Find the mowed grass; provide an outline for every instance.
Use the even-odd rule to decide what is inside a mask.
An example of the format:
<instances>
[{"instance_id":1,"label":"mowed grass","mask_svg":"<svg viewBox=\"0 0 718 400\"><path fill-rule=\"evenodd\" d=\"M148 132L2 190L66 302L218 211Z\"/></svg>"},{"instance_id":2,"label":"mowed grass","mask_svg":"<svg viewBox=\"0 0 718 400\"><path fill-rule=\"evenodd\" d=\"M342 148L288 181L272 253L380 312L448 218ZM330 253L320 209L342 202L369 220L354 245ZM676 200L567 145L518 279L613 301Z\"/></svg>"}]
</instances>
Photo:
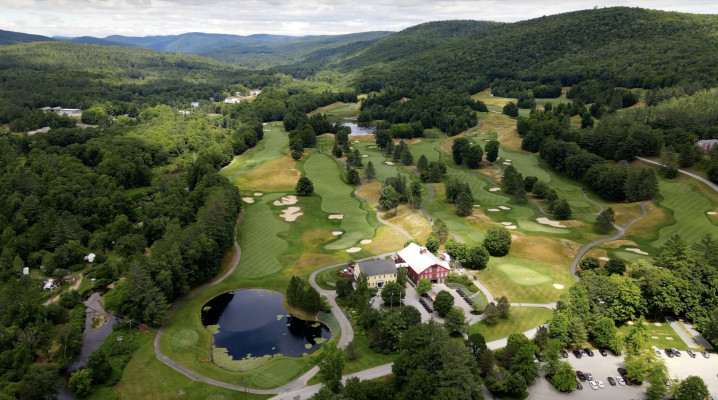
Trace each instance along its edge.
<instances>
[{"instance_id":1,"label":"mowed grass","mask_svg":"<svg viewBox=\"0 0 718 400\"><path fill-rule=\"evenodd\" d=\"M135 352L123 371L121 380L112 389L113 393L120 399L177 399L180 393L187 399L207 399L218 400L231 399L252 400L265 399L272 396L246 393L232 390L190 379L161 362L156 358L152 349L152 342L155 335L148 334L136 336L136 340L142 341L139 351Z\"/></svg>"},{"instance_id":2,"label":"mowed grass","mask_svg":"<svg viewBox=\"0 0 718 400\"><path fill-rule=\"evenodd\" d=\"M495 258L491 257L488 267L481 271L476 272L476 276L489 290L495 298L506 296L510 302L547 303L558 300L575 281L567 266L554 266L543 264L522 258L510 257ZM557 289L552 285L555 283L563 285L565 289Z\"/></svg>"},{"instance_id":3,"label":"mowed grass","mask_svg":"<svg viewBox=\"0 0 718 400\"><path fill-rule=\"evenodd\" d=\"M296 167L296 163L289 155L281 158L270 160L262 164L245 174L237 177L234 182L238 187L245 191L293 191L300 176L300 172Z\"/></svg>"},{"instance_id":4,"label":"mowed grass","mask_svg":"<svg viewBox=\"0 0 718 400\"><path fill-rule=\"evenodd\" d=\"M330 157L324 154L314 153L304 162L304 169L308 178L313 182L315 193L322 197L321 210L329 214L342 214L343 218L339 226L343 232L340 238L324 246L328 250L336 250L345 249L354 245L363 239L373 238L375 229L369 224L367 211L363 209L360 201L353 194L353 187L345 183L342 179L340 166Z\"/></svg>"},{"instance_id":5,"label":"mowed grass","mask_svg":"<svg viewBox=\"0 0 718 400\"><path fill-rule=\"evenodd\" d=\"M659 205L672 211L674 223L659 230L659 238L652 243L653 247L658 248L673 235L680 235L683 240L688 243L694 243L699 241L701 237L707 233L711 233L715 235L718 230L718 224L715 223L715 219L711 219L707 212L716 209L718 203L705 195L701 190L696 187L697 182L686 179L670 181L664 180L659 180L660 193L663 198L659 203Z\"/></svg>"},{"instance_id":6,"label":"mowed grass","mask_svg":"<svg viewBox=\"0 0 718 400\"><path fill-rule=\"evenodd\" d=\"M262 128L268 131L264 131L264 137L255 147L236 157L233 163L220 171L220 174L228 178L232 182L237 184L236 179L268 161L284 157L288 147L288 135L284 130L281 122L272 122Z\"/></svg>"},{"instance_id":7,"label":"mowed grass","mask_svg":"<svg viewBox=\"0 0 718 400\"><path fill-rule=\"evenodd\" d=\"M442 156L438 148L444 140L430 139L422 139L417 143L412 144L408 147L413 157L415 164L419 159L423 155L430 161L436 161Z\"/></svg>"},{"instance_id":8,"label":"mowed grass","mask_svg":"<svg viewBox=\"0 0 718 400\"><path fill-rule=\"evenodd\" d=\"M665 357L664 349L674 347L680 350L686 350L689 348L668 323L664 321L647 321L644 326L646 327L649 339L649 346L657 346L662 352L662 356ZM628 325L624 325L619 328L618 333L619 336L624 338L628 336L634 326ZM702 350L696 343L696 346L691 348Z\"/></svg>"},{"instance_id":9,"label":"mowed grass","mask_svg":"<svg viewBox=\"0 0 718 400\"><path fill-rule=\"evenodd\" d=\"M245 206L247 210L239 232L238 241L242 249L242 255L240 263L235 273L238 277L247 278L257 278L273 274L281 271L283 266L277 258L287 250L288 244L279 234L288 230L290 223L280 219L269 205L275 200L280 198L282 194L269 194L255 199L255 203ZM301 201L295 205L301 207Z\"/></svg>"},{"instance_id":10,"label":"mowed grass","mask_svg":"<svg viewBox=\"0 0 718 400\"><path fill-rule=\"evenodd\" d=\"M381 150L375 147L369 148L376 145L372 142L367 141L354 144L360 153L368 155L368 157L363 157L362 161L365 170L369 162L372 162L375 172L375 181L382 183L389 177L395 177L398 175L404 176L407 180L408 183L413 176L407 171L400 171L400 164L398 163L391 165L386 164L387 161L394 162L389 159L388 160ZM417 161L419 157L414 156L415 161Z\"/></svg>"},{"instance_id":11,"label":"mowed grass","mask_svg":"<svg viewBox=\"0 0 718 400\"><path fill-rule=\"evenodd\" d=\"M520 307L512 306L510 310L510 315L509 319L501 320L494 325L489 325L482 321L472 325L468 329L468 334L477 333L481 333L488 342L508 337L513 333L520 333L537 327L547 322L550 318L552 314L552 310L542 308L530 307Z\"/></svg>"}]
</instances>

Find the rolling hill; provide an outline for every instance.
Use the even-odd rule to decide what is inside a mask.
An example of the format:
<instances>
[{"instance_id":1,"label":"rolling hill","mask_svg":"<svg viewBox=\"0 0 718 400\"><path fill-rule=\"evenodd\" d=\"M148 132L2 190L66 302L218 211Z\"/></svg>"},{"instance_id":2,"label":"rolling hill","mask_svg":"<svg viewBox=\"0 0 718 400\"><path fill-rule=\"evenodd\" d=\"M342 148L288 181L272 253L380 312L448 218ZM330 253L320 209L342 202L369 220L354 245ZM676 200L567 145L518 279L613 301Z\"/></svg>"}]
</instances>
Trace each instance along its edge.
<instances>
[{"instance_id":1,"label":"rolling hill","mask_svg":"<svg viewBox=\"0 0 718 400\"><path fill-rule=\"evenodd\" d=\"M10 31L0 30L0 45L8 45L38 41L51 41L56 40L46 36L30 34L23 33Z\"/></svg>"}]
</instances>

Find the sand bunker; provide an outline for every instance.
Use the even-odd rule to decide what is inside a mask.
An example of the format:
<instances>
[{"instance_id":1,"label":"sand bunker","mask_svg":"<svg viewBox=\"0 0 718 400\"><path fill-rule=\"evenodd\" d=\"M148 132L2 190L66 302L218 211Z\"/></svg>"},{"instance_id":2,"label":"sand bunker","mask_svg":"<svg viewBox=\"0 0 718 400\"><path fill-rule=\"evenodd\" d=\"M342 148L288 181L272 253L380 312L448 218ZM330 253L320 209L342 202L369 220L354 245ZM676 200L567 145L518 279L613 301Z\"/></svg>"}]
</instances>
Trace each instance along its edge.
<instances>
[{"instance_id":1,"label":"sand bunker","mask_svg":"<svg viewBox=\"0 0 718 400\"><path fill-rule=\"evenodd\" d=\"M509 162L503 162L503 165L511 165L511 163Z\"/></svg>"},{"instance_id":2,"label":"sand bunker","mask_svg":"<svg viewBox=\"0 0 718 400\"><path fill-rule=\"evenodd\" d=\"M487 211L494 212L498 212L501 210L494 208L490 208L492 209L488 209Z\"/></svg>"},{"instance_id":3,"label":"sand bunker","mask_svg":"<svg viewBox=\"0 0 718 400\"><path fill-rule=\"evenodd\" d=\"M507 229L513 230L517 229L517 226L513 225L509 225L504 227Z\"/></svg>"},{"instance_id":4,"label":"sand bunker","mask_svg":"<svg viewBox=\"0 0 718 400\"><path fill-rule=\"evenodd\" d=\"M362 249L358 247L353 247L345 250L347 251L345 252L350 253L355 253L360 251Z\"/></svg>"},{"instance_id":5,"label":"sand bunker","mask_svg":"<svg viewBox=\"0 0 718 400\"><path fill-rule=\"evenodd\" d=\"M501 224L505 226L509 226L513 225L513 223L509 222L501 222Z\"/></svg>"},{"instance_id":6,"label":"sand bunker","mask_svg":"<svg viewBox=\"0 0 718 400\"><path fill-rule=\"evenodd\" d=\"M256 197L262 196L264 194L261 192L256 192L252 194Z\"/></svg>"},{"instance_id":7,"label":"sand bunker","mask_svg":"<svg viewBox=\"0 0 718 400\"><path fill-rule=\"evenodd\" d=\"M296 220L299 216L303 215L303 214L300 207L289 207L285 209L280 213L280 217L284 219L288 222L292 222Z\"/></svg>"},{"instance_id":8,"label":"sand bunker","mask_svg":"<svg viewBox=\"0 0 718 400\"><path fill-rule=\"evenodd\" d=\"M363 153L362 158L366 158L370 156L366 154L364 154Z\"/></svg>"},{"instance_id":9,"label":"sand bunker","mask_svg":"<svg viewBox=\"0 0 718 400\"><path fill-rule=\"evenodd\" d=\"M566 226L562 225L560 221L553 221L546 217L539 217L541 218L537 218L537 222L541 224L547 225L559 228L566 228Z\"/></svg>"},{"instance_id":10,"label":"sand bunker","mask_svg":"<svg viewBox=\"0 0 718 400\"><path fill-rule=\"evenodd\" d=\"M273 201L275 206L280 206L291 205L296 204L298 201L297 197L294 195L283 196L280 200Z\"/></svg>"},{"instance_id":11,"label":"sand bunker","mask_svg":"<svg viewBox=\"0 0 718 400\"><path fill-rule=\"evenodd\" d=\"M340 220L344 218L343 214L332 214L328 216L328 219L336 219Z\"/></svg>"},{"instance_id":12,"label":"sand bunker","mask_svg":"<svg viewBox=\"0 0 718 400\"><path fill-rule=\"evenodd\" d=\"M509 159L505 159L505 162L511 162L513 161Z\"/></svg>"},{"instance_id":13,"label":"sand bunker","mask_svg":"<svg viewBox=\"0 0 718 400\"><path fill-rule=\"evenodd\" d=\"M485 142L489 142L492 140L490 139L484 139Z\"/></svg>"},{"instance_id":14,"label":"sand bunker","mask_svg":"<svg viewBox=\"0 0 718 400\"><path fill-rule=\"evenodd\" d=\"M342 231L333 231L332 234L334 236L338 236L342 234L344 232Z\"/></svg>"},{"instance_id":15,"label":"sand bunker","mask_svg":"<svg viewBox=\"0 0 718 400\"><path fill-rule=\"evenodd\" d=\"M477 207L477 208L481 206L478 204L474 204L473 207Z\"/></svg>"},{"instance_id":16,"label":"sand bunker","mask_svg":"<svg viewBox=\"0 0 718 400\"><path fill-rule=\"evenodd\" d=\"M370 239L363 239L365 240L361 240L360 243L363 244L368 244L372 242L372 240Z\"/></svg>"},{"instance_id":17,"label":"sand bunker","mask_svg":"<svg viewBox=\"0 0 718 400\"><path fill-rule=\"evenodd\" d=\"M505 210L510 210L510 207L504 206L499 206L500 209Z\"/></svg>"},{"instance_id":18,"label":"sand bunker","mask_svg":"<svg viewBox=\"0 0 718 400\"><path fill-rule=\"evenodd\" d=\"M386 161L385 164L388 165L394 165L394 163L390 161Z\"/></svg>"},{"instance_id":19,"label":"sand bunker","mask_svg":"<svg viewBox=\"0 0 718 400\"><path fill-rule=\"evenodd\" d=\"M607 257L599 257L598 259L601 261L608 261L611 260Z\"/></svg>"},{"instance_id":20,"label":"sand bunker","mask_svg":"<svg viewBox=\"0 0 718 400\"><path fill-rule=\"evenodd\" d=\"M658 326L662 326L662 323L660 322L655 322L655 324L653 325Z\"/></svg>"},{"instance_id":21,"label":"sand bunker","mask_svg":"<svg viewBox=\"0 0 718 400\"><path fill-rule=\"evenodd\" d=\"M559 289L559 290L564 289L564 285L556 283L554 283L553 286L554 288Z\"/></svg>"},{"instance_id":22,"label":"sand bunker","mask_svg":"<svg viewBox=\"0 0 718 400\"><path fill-rule=\"evenodd\" d=\"M624 250L631 252L642 255L647 255L650 254L646 252L641 250L642 249L634 248L627 248Z\"/></svg>"},{"instance_id":23,"label":"sand bunker","mask_svg":"<svg viewBox=\"0 0 718 400\"><path fill-rule=\"evenodd\" d=\"M368 148L375 148L378 146L368 146Z\"/></svg>"},{"instance_id":24,"label":"sand bunker","mask_svg":"<svg viewBox=\"0 0 718 400\"><path fill-rule=\"evenodd\" d=\"M490 188L489 191L492 192L500 191L502 189L498 187L493 187L495 188Z\"/></svg>"},{"instance_id":25,"label":"sand bunker","mask_svg":"<svg viewBox=\"0 0 718 400\"><path fill-rule=\"evenodd\" d=\"M359 143L359 140L355 140L353 141L351 142L353 143Z\"/></svg>"},{"instance_id":26,"label":"sand bunker","mask_svg":"<svg viewBox=\"0 0 718 400\"><path fill-rule=\"evenodd\" d=\"M709 215L718 215L718 213L713 211L710 211L706 213Z\"/></svg>"},{"instance_id":27,"label":"sand bunker","mask_svg":"<svg viewBox=\"0 0 718 400\"><path fill-rule=\"evenodd\" d=\"M242 197L242 200L247 203L251 204L255 201L253 197Z\"/></svg>"}]
</instances>

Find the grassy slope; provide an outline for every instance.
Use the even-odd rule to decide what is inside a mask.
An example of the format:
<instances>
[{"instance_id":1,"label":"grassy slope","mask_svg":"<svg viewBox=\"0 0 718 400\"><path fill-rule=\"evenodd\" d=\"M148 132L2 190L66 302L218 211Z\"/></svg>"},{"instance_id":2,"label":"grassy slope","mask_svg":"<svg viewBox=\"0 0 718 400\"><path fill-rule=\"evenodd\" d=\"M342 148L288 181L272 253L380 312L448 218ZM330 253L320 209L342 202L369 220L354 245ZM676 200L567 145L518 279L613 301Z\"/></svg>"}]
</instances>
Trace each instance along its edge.
<instances>
[{"instance_id":1,"label":"grassy slope","mask_svg":"<svg viewBox=\"0 0 718 400\"><path fill-rule=\"evenodd\" d=\"M552 311L547 309L530 307L512 307L510 311L511 315L509 319L505 320L500 320L495 326L489 326L483 321L470 326L468 330L468 335L477 332L483 334L487 342L507 337L513 333L519 333L536 327L548 321L551 315Z\"/></svg>"}]
</instances>

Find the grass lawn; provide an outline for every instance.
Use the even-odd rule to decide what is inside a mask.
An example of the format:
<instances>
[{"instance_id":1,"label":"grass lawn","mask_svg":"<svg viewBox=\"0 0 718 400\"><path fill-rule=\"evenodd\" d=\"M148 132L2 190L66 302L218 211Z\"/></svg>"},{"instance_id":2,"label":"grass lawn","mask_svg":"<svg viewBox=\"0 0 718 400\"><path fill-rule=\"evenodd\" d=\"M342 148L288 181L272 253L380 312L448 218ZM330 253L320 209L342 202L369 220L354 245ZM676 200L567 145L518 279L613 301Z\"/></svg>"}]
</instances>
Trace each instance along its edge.
<instances>
[{"instance_id":1,"label":"grass lawn","mask_svg":"<svg viewBox=\"0 0 718 400\"><path fill-rule=\"evenodd\" d=\"M290 223L279 218L270 206L273 201L280 198L282 194L269 194L255 199L256 203L245 206L247 210L239 232L238 240L243 250L239 267L235 273L238 277L249 278L255 278L269 275L280 271L283 267L278 258L282 254L287 250L288 246L285 240L279 237L280 233L288 231ZM301 199L297 206L302 207Z\"/></svg>"},{"instance_id":2,"label":"grass lawn","mask_svg":"<svg viewBox=\"0 0 718 400\"><path fill-rule=\"evenodd\" d=\"M542 308L528 307L516 307L512 306L510 310L511 315L509 319L505 320L500 320L497 324L490 326L483 321L477 323L470 326L468 330L468 334L477 333L481 333L485 338L487 342L507 337L513 333L520 333L539 326L547 322L550 318L552 314L552 310Z\"/></svg>"},{"instance_id":3,"label":"grass lawn","mask_svg":"<svg viewBox=\"0 0 718 400\"><path fill-rule=\"evenodd\" d=\"M316 283L324 289L329 290L334 290L336 287L336 282L341 279L346 279L348 278L343 278L337 275L337 271L343 270L343 267L337 267L320 272L316 277Z\"/></svg>"},{"instance_id":4,"label":"grass lawn","mask_svg":"<svg viewBox=\"0 0 718 400\"><path fill-rule=\"evenodd\" d=\"M718 202L706 196L704 192L697 188L698 183L690 178L670 181L660 179L660 192L663 197L659 204L672 212L675 223L659 230L659 239L652 242L653 247L658 248L672 235L680 235L683 240L688 243L694 243L707 233L715 234L718 228L715 218L711 219L705 212L715 210L718 206Z\"/></svg>"},{"instance_id":5,"label":"grass lawn","mask_svg":"<svg viewBox=\"0 0 718 400\"><path fill-rule=\"evenodd\" d=\"M366 335L355 335L353 340L358 346L357 360L351 361L345 356L346 365L343 371L344 375L353 373L395 361L398 356L398 353L394 353L387 355L375 352L369 348L370 340ZM319 376L316 375L306 383L309 385L321 383Z\"/></svg>"},{"instance_id":6,"label":"grass lawn","mask_svg":"<svg viewBox=\"0 0 718 400\"><path fill-rule=\"evenodd\" d=\"M355 245L362 239L369 239L374 236L375 228L369 222L367 210L363 208L360 200L353 196L354 188L343 181L341 167L330 157L324 154L314 153L304 162L304 169L308 178L313 182L315 191L322 199L321 210L328 214L343 214L339 228L344 232L339 239L323 246L328 250L339 250L348 248Z\"/></svg>"},{"instance_id":7,"label":"grass lawn","mask_svg":"<svg viewBox=\"0 0 718 400\"><path fill-rule=\"evenodd\" d=\"M142 342L139 350L135 352L123 372L121 380L111 389L119 399L175 399L179 396L188 399L239 399L246 400L265 399L272 396L249 394L231 390L190 379L161 362L156 358L152 349L152 343L155 335L148 334L137 336Z\"/></svg>"},{"instance_id":8,"label":"grass lawn","mask_svg":"<svg viewBox=\"0 0 718 400\"><path fill-rule=\"evenodd\" d=\"M661 350L674 347L680 350L687 350L688 348L684 342L670 326L666 321L647 321L645 325L647 329L650 346L656 346ZM625 338L630 333L632 326L628 325L622 325L618 331L618 335ZM694 347L692 348L702 350L700 347Z\"/></svg>"},{"instance_id":9,"label":"grass lawn","mask_svg":"<svg viewBox=\"0 0 718 400\"><path fill-rule=\"evenodd\" d=\"M542 264L523 258L508 257L498 258L492 257L489 262L489 267L484 270L475 273L478 278L489 290L495 298L506 296L510 302L546 303L556 301L575 282L567 266L554 266ZM553 286L554 283L564 285L564 289L558 289Z\"/></svg>"}]
</instances>

